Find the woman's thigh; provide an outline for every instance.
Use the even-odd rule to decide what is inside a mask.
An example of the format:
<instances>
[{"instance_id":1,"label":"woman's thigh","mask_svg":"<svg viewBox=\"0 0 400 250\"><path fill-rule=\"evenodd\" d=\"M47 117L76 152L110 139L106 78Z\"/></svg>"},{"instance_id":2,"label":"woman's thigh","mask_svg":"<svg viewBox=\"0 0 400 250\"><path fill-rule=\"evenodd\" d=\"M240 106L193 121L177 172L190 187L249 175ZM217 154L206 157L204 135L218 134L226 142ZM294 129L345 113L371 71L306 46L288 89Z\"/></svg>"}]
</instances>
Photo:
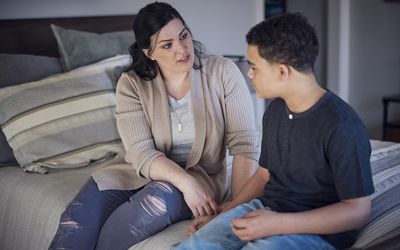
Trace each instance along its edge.
<instances>
[{"instance_id":1,"label":"woman's thigh","mask_svg":"<svg viewBox=\"0 0 400 250\"><path fill-rule=\"evenodd\" d=\"M58 229L54 237L50 246L50 249L86 249L84 250L94 249L100 230L110 214L122 204L129 200L129 198L137 191L109 190L100 191L95 181L91 177L82 187L74 199L67 205L66 209L61 216Z\"/></svg>"},{"instance_id":2,"label":"woman's thigh","mask_svg":"<svg viewBox=\"0 0 400 250\"><path fill-rule=\"evenodd\" d=\"M149 183L141 190L135 194L125 203L116 209L105 223L100 234L97 246L97 249L126 249L140 241L149 237L162 230L173 223L186 219L190 219L192 215L184 200L182 193L172 185L166 182L153 181Z\"/></svg>"}]
</instances>

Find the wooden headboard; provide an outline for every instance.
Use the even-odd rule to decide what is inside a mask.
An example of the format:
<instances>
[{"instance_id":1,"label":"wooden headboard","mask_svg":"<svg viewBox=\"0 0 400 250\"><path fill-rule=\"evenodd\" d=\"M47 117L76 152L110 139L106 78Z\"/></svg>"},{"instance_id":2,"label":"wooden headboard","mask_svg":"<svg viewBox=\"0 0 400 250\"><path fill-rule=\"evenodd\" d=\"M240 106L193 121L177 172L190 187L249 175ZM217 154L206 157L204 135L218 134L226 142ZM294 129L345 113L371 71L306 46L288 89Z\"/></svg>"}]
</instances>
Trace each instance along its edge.
<instances>
[{"instance_id":1,"label":"wooden headboard","mask_svg":"<svg viewBox=\"0 0 400 250\"><path fill-rule=\"evenodd\" d=\"M44 55L48 56L59 57L56 40L49 25L54 24L64 28L101 33L126 30L132 30L135 15L126 15L124 16L87 17L59 18L34 19L0 20L0 53L25 54Z\"/></svg>"}]
</instances>

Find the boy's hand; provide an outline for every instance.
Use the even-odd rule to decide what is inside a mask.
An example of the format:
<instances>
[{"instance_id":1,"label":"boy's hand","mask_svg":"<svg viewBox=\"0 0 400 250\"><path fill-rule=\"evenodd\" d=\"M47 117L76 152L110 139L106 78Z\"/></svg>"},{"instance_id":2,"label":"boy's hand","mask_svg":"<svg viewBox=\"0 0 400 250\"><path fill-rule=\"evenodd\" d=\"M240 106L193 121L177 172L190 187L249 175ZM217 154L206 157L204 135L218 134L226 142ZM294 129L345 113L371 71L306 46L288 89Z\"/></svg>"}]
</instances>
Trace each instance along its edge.
<instances>
[{"instance_id":1,"label":"boy's hand","mask_svg":"<svg viewBox=\"0 0 400 250\"><path fill-rule=\"evenodd\" d=\"M210 215L208 216L199 216L194 219L188 227L188 232L189 234L193 234L194 233L211 220L217 215Z\"/></svg>"},{"instance_id":2,"label":"boy's hand","mask_svg":"<svg viewBox=\"0 0 400 250\"><path fill-rule=\"evenodd\" d=\"M273 235L277 234L277 230L280 226L280 220L279 213L268 210L259 209L251 212L241 218L233 218L231 226L234 234L238 237L243 241L251 241Z\"/></svg>"}]
</instances>

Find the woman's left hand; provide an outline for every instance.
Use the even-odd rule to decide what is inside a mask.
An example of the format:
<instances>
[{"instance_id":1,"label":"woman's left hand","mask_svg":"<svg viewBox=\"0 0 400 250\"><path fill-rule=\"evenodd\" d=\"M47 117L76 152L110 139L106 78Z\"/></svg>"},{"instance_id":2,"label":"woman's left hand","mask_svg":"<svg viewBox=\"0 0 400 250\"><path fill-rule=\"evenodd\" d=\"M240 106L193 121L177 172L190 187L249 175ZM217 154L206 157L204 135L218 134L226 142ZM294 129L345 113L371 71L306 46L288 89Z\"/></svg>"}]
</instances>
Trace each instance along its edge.
<instances>
[{"instance_id":1,"label":"woman's left hand","mask_svg":"<svg viewBox=\"0 0 400 250\"><path fill-rule=\"evenodd\" d=\"M196 217L196 218L192 220L191 224L188 226L188 230L189 234L193 234L194 233L206 224L216 216L217 215L210 215L206 216L202 216Z\"/></svg>"},{"instance_id":2,"label":"woman's left hand","mask_svg":"<svg viewBox=\"0 0 400 250\"><path fill-rule=\"evenodd\" d=\"M218 206L214 199L213 194L207 189L200 185L200 183L194 178L188 175L187 181L183 186L181 191L183 194L186 203L191 210L194 216L195 217L209 215L213 215L218 213Z\"/></svg>"}]
</instances>

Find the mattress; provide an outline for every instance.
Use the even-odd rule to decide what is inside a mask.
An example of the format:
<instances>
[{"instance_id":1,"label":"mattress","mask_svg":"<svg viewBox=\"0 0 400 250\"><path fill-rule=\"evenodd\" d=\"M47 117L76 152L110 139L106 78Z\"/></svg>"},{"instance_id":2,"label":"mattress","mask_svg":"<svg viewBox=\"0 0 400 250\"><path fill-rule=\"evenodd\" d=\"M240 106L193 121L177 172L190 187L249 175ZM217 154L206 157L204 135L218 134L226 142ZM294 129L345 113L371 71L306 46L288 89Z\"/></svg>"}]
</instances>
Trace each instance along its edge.
<instances>
[{"instance_id":1,"label":"mattress","mask_svg":"<svg viewBox=\"0 0 400 250\"><path fill-rule=\"evenodd\" d=\"M0 168L0 249L15 250L27 249L34 250L40 250L47 249L58 226L59 219L66 206L72 199L92 173L103 165L99 164L71 170L65 170L44 175L23 172L19 167L13 166ZM377 141L372 141L373 154L372 161L376 191L373 197L373 209L370 221L362 230L355 246L360 247L367 246L399 234L400 218L398 214L400 210L400 203L398 195L389 195L400 188L400 144ZM128 250L145 249L169 249L171 245L180 241L187 237L186 228L190 221L184 221L171 226L152 237L133 246Z\"/></svg>"}]
</instances>

